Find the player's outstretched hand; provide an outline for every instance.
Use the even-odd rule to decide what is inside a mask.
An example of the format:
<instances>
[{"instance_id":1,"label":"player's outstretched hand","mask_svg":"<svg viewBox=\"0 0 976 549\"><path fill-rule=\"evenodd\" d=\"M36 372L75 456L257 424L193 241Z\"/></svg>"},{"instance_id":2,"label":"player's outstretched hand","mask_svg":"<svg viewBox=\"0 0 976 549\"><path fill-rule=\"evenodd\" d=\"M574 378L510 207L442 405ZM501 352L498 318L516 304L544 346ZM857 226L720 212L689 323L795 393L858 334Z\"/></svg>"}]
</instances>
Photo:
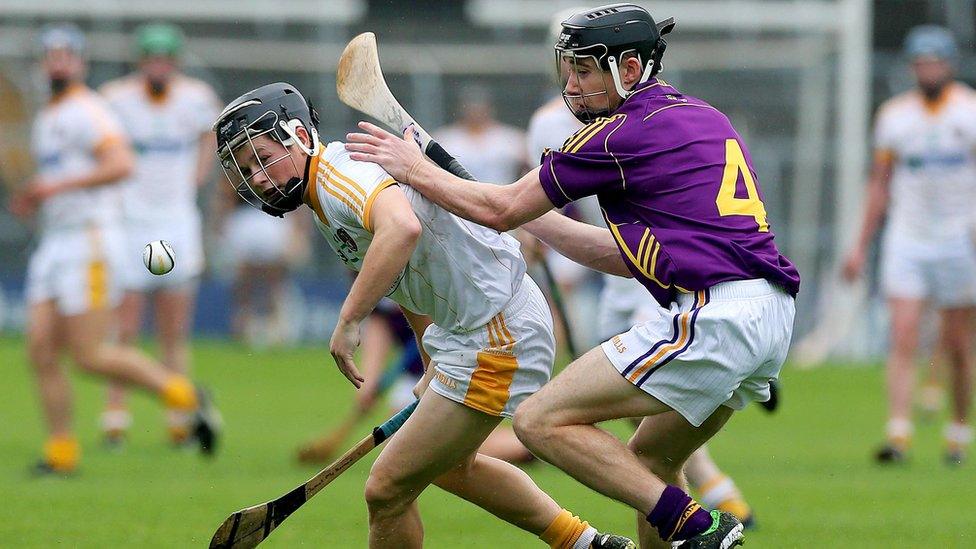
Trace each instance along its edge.
<instances>
[{"instance_id":1,"label":"player's outstretched hand","mask_svg":"<svg viewBox=\"0 0 976 549\"><path fill-rule=\"evenodd\" d=\"M353 354L360 342L358 324L346 322L340 319L333 333L330 344L330 351L339 369L356 388L360 388L365 380L358 370L353 359Z\"/></svg>"},{"instance_id":2,"label":"player's outstretched hand","mask_svg":"<svg viewBox=\"0 0 976 549\"><path fill-rule=\"evenodd\" d=\"M371 162L378 164L397 181L401 183L409 184L409 176L415 167L424 161L424 157L414 137L415 130L412 125L406 129L402 138L395 135L369 122L361 121L358 126L367 133L348 133L347 138L346 149L351 152L350 156L353 160Z\"/></svg>"}]
</instances>

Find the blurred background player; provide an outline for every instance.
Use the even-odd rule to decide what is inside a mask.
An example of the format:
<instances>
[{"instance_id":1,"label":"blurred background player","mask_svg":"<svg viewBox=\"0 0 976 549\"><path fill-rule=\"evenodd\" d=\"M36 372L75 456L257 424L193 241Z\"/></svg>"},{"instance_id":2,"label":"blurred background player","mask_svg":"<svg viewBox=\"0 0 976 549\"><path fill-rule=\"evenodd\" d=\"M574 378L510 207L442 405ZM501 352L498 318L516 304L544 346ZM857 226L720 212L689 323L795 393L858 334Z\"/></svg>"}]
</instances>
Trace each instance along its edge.
<instances>
[{"instance_id":1,"label":"blurred background player","mask_svg":"<svg viewBox=\"0 0 976 549\"><path fill-rule=\"evenodd\" d=\"M50 101L36 117L31 140L38 173L11 202L11 210L24 217L39 214L40 240L31 257L26 281L28 306L27 339L29 359L35 370L49 435L37 473L71 473L77 466L81 450L72 428L72 396L67 377L59 364L60 354L66 348L81 370L143 388L159 395L169 409L195 413L194 430L202 450L212 451L217 419L186 375L170 372L134 348L109 343L120 292L117 279L122 248L119 213L122 208L116 183L132 173L133 154L118 122L100 96L86 86L85 36L73 25L48 26L41 34L42 65L50 87Z\"/></svg>"},{"instance_id":2,"label":"blurred background player","mask_svg":"<svg viewBox=\"0 0 976 549\"><path fill-rule=\"evenodd\" d=\"M601 273L603 284L597 308L599 342L606 341L615 336L626 332L636 325L649 319L659 305L647 296L644 287L635 279ZM709 454L706 446L702 446L691 455L685 466L685 474L691 486L700 496L701 503L709 508L732 512L749 528L755 523L752 510L733 480L721 471ZM527 134L530 158L538 160L546 149L558 150L568 138L584 126L568 107L562 95L558 94L536 110L530 121ZM575 218L596 226L605 226L597 198L591 195L570 205L576 206ZM564 20L586 8L573 8L556 13L551 23L548 50L556 43ZM551 254L578 269L590 270L556 252Z\"/></svg>"},{"instance_id":3,"label":"blurred background player","mask_svg":"<svg viewBox=\"0 0 976 549\"><path fill-rule=\"evenodd\" d=\"M435 131L433 135L474 177L482 181L493 182L511 181L523 170L526 164L524 153L525 134L519 129L502 123L495 118L494 101L488 88L470 85L461 90L459 102L460 114L458 122Z\"/></svg>"},{"instance_id":4,"label":"blurred background player","mask_svg":"<svg viewBox=\"0 0 976 549\"><path fill-rule=\"evenodd\" d=\"M220 100L208 84L182 74L179 67L184 41L180 29L168 24L157 23L141 26L135 33L134 52L138 62L138 71L106 84L100 90L120 120L136 153L135 170L122 185L125 247L122 259L121 281L125 290L119 315L119 339L125 345L136 345L141 329L146 298L151 298L155 313L154 325L164 366L171 372L187 375L190 364L189 334L191 330L197 282L204 267L204 257L200 213L197 206L197 190L207 183L212 171L215 140L209 126L220 110ZM107 407L102 416L102 427L108 442L121 443L131 422L123 387L115 382L109 388ZM179 255L174 270L165 276L152 275L143 264L140 256L146 243L159 239L168 240ZM183 443L188 438L190 418L187 414L170 411L166 420L172 443Z\"/></svg>"},{"instance_id":5,"label":"blurred background player","mask_svg":"<svg viewBox=\"0 0 976 549\"><path fill-rule=\"evenodd\" d=\"M308 262L310 253L309 222L304 216L290 216L283 219L274 219L241 201L237 194L226 185L220 185L216 207L216 222L221 232L221 249L232 270L232 298L231 333L234 338L256 348L293 343L296 335L292 327L294 285L292 277L295 271Z\"/></svg>"},{"instance_id":6,"label":"blurred background player","mask_svg":"<svg viewBox=\"0 0 976 549\"><path fill-rule=\"evenodd\" d=\"M341 450L346 449L343 444L356 427L373 411L383 395L387 393L387 404L390 412L395 413L415 400L414 387L423 379L425 358L420 351L414 334L398 305L385 297L369 316L362 330L362 337L360 363L365 381L357 392L354 406L343 421L327 435L308 442L299 449L298 458L301 462L319 464L328 462ZM500 425L488 437L479 449L479 453L514 463L525 463L533 461L534 457L515 436L511 428ZM395 362L389 364L390 353L399 347L400 352Z\"/></svg>"},{"instance_id":7,"label":"blurred background player","mask_svg":"<svg viewBox=\"0 0 976 549\"><path fill-rule=\"evenodd\" d=\"M945 428L946 461L960 464L973 435L968 420L972 394L971 342L976 298L976 246L973 241L973 209L976 202L976 95L971 88L954 80L957 46L951 33L940 27L927 25L914 28L907 36L905 46L917 87L886 101L878 111L875 129L875 160L869 181L864 221L856 244L844 264L844 276L851 281L862 275L869 247L887 214L887 226L882 240L880 274L891 317L890 348L887 366L888 412L887 441L875 455L880 463L903 461L912 437L911 400L916 377L915 364L920 321L929 303L939 310L941 319L941 350L952 378L952 422Z\"/></svg>"}]
</instances>

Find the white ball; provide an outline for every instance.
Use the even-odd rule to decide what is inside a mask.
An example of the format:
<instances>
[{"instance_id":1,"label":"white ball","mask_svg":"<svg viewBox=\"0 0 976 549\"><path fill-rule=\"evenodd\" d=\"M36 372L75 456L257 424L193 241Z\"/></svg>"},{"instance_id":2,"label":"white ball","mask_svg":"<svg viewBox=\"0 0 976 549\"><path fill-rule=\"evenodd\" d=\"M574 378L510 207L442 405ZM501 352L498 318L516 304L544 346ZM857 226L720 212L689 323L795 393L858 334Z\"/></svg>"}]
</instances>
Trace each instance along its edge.
<instances>
[{"instance_id":1,"label":"white ball","mask_svg":"<svg viewBox=\"0 0 976 549\"><path fill-rule=\"evenodd\" d=\"M163 275L168 273L175 267L175 253L169 243L164 240L155 240L146 245L144 249L143 256L144 263L147 269L152 273L156 275Z\"/></svg>"}]
</instances>

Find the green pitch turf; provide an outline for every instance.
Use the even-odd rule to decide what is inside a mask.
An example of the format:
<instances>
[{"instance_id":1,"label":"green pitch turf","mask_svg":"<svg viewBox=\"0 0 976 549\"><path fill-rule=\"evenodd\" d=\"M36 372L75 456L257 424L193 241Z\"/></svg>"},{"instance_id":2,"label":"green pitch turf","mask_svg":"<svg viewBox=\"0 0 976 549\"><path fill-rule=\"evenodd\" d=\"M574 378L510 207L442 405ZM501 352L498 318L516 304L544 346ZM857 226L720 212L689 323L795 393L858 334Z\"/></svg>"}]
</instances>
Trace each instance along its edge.
<instances>
[{"instance_id":1,"label":"green pitch turf","mask_svg":"<svg viewBox=\"0 0 976 549\"><path fill-rule=\"evenodd\" d=\"M96 421L103 393L102 385L74 375L78 430L83 447L81 474L71 479L30 479L26 468L38 457L43 434L35 392L20 339L0 339L0 358L6 387L0 400L0 495L5 507L0 526L0 547L199 547L207 544L214 530L231 511L275 498L315 473L293 463L294 446L336 423L352 398L353 389L337 372L325 348L252 352L226 343L200 342L194 349L197 377L211 387L226 419L226 436L216 460L205 460L192 452L170 450L165 442L161 414L154 401L140 394L131 398L136 420L128 446L119 453L100 447ZM882 470L869 461L883 424L881 368L855 368L838 365L810 371L785 370L783 410L771 417L752 407L737 416L712 445L712 455L736 480L756 510L760 529L747 535L748 547L878 547L976 547L976 461L954 470L941 464L940 423L920 424L915 451L908 466ZM361 494L371 458L364 459L295 514L268 539L266 547L365 547L366 511ZM536 539L453 497L432 488L420 499L429 548L543 547ZM634 532L633 514L622 506L590 492L550 466L539 464L528 467L529 473L562 504L600 528L626 534ZM626 426L612 425L616 433L625 434Z\"/></svg>"}]
</instances>

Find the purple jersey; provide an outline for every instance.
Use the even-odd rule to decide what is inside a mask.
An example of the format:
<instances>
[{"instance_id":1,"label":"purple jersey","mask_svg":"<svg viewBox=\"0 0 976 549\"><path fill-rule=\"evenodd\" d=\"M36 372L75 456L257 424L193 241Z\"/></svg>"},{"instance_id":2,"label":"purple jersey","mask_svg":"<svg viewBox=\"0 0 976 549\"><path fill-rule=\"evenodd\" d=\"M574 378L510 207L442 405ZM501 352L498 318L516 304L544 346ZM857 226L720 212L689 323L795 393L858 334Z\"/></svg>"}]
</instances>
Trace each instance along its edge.
<instances>
[{"instance_id":1,"label":"purple jersey","mask_svg":"<svg viewBox=\"0 0 976 549\"><path fill-rule=\"evenodd\" d=\"M777 250L748 151L726 116L700 99L685 96L658 78L640 85L611 116L594 121L571 136L559 151L545 151L540 174L541 184L556 208L591 194L598 197L606 222L629 269L663 307L673 301L675 293L700 290L725 281L761 278L777 284L794 296L798 292L800 279L795 266Z\"/></svg>"}]
</instances>

